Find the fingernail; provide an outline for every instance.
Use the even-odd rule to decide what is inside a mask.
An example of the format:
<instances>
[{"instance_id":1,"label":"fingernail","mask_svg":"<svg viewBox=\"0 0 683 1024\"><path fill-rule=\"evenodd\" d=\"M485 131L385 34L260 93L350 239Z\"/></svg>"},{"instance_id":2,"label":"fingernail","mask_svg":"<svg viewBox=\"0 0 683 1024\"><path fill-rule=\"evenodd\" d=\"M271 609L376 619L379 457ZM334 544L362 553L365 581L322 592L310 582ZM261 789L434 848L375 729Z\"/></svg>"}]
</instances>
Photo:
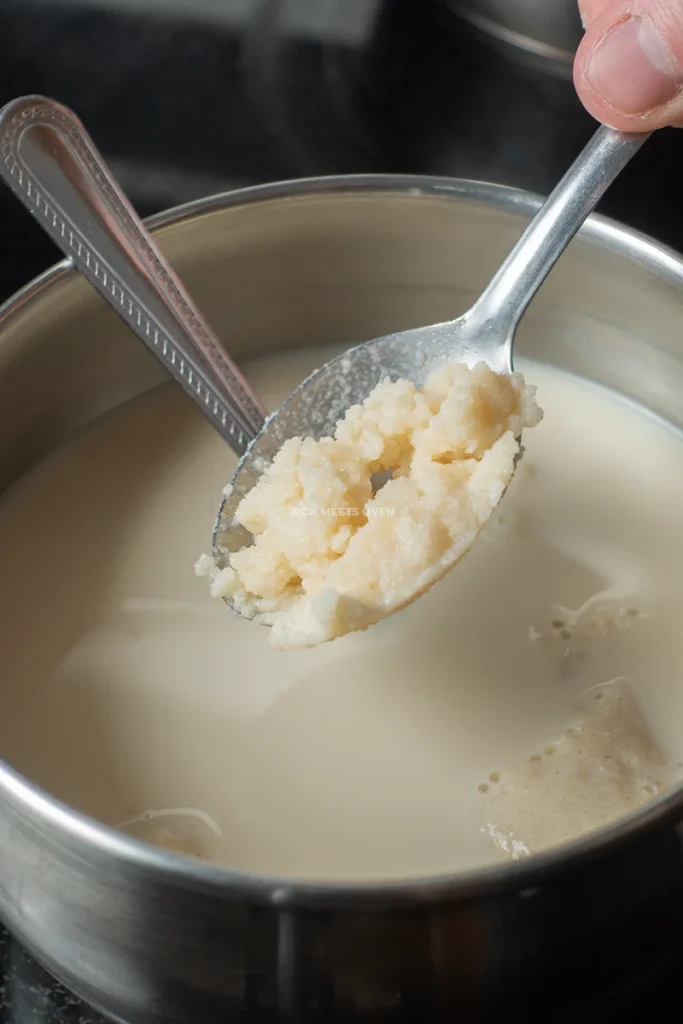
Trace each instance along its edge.
<instances>
[{"instance_id":1,"label":"fingernail","mask_svg":"<svg viewBox=\"0 0 683 1024\"><path fill-rule=\"evenodd\" d=\"M643 114L668 103L676 96L681 80L680 73L655 24L648 18L633 16L623 23L611 29L598 44L590 58L586 74L591 87L612 109L628 115Z\"/></svg>"}]
</instances>

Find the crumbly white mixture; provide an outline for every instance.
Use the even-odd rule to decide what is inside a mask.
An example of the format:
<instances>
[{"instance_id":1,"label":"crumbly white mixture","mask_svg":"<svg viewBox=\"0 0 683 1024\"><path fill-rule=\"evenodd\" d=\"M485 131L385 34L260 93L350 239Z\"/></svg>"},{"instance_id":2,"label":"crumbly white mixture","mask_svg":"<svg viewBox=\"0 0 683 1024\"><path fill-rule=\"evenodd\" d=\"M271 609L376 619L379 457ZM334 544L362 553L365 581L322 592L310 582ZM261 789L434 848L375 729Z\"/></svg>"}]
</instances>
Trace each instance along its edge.
<instances>
[{"instance_id":1,"label":"crumbly white mixture","mask_svg":"<svg viewBox=\"0 0 683 1024\"><path fill-rule=\"evenodd\" d=\"M588 708L565 733L523 762L504 772L495 772L480 785L481 801L477 813L479 827L491 840L503 859L519 859L579 837L615 821L655 798L675 780L677 770L657 743L637 698L627 682L618 680L587 692Z\"/></svg>"},{"instance_id":2,"label":"crumbly white mixture","mask_svg":"<svg viewBox=\"0 0 683 1024\"><path fill-rule=\"evenodd\" d=\"M367 626L407 605L440 578L465 554L493 512L512 476L522 429L535 426L543 416L534 399L536 389L526 384L521 374L496 374L482 362L473 368L454 363L436 372L420 391L407 380L381 382L362 404L350 408L331 438L293 438L285 443L259 481L237 506L236 519L254 535L254 544L230 555L230 565L220 572L206 555L197 562L197 573L210 577L213 595L229 597L241 613L271 626L270 643L281 648L312 646ZM391 477L373 494L373 476L386 473Z\"/></svg>"}]
</instances>

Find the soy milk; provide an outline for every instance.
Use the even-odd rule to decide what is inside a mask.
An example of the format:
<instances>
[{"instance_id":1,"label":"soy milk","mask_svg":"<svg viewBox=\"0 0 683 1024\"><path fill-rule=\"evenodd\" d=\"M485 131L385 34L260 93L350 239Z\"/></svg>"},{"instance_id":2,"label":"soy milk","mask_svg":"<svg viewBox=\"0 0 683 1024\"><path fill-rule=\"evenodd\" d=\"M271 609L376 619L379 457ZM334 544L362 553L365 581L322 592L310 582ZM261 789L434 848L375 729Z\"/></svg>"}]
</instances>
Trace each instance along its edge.
<instances>
[{"instance_id":1,"label":"soy milk","mask_svg":"<svg viewBox=\"0 0 683 1024\"><path fill-rule=\"evenodd\" d=\"M99 421L16 486L0 504L0 629L3 669L0 756L55 796L91 816L153 842L254 872L324 879L384 879L456 871L545 846L553 824L531 833L526 804L530 778L540 779L546 817L562 799L570 809L562 821L572 836L636 806L678 780L683 754L683 526L683 438L632 405L555 369L520 364L546 415L525 437L526 454L495 516L462 564L411 607L368 630L310 650L279 652L268 646L265 629L234 617L192 572L198 552L206 548L222 488L235 459L184 395L169 385ZM331 353L317 350L270 358L246 367L250 381L272 408ZM591 709L597 686L610 696L597 734ZM614 786L601 787L600 807L590 776L605 779L611 757ZM575 735L612 737L609 742L567 740Z\"/></svg>"}]
</instances>

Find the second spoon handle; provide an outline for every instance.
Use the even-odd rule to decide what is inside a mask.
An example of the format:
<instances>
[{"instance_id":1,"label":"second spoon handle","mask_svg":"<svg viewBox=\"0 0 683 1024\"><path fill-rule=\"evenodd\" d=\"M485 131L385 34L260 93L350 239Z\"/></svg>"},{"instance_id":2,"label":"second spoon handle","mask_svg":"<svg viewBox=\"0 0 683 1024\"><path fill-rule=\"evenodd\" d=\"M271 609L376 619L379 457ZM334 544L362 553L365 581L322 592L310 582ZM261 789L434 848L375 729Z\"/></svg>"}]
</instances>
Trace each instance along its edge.
<instances>
[{"instance_id":1,"label":"second spoon handle","mask_svg":"<svg viewBox=\"0 0 683 1024\"><path fill-rule=\"evenodd\" d=\"M71 111L52 100L34 95L13 101L0 111L0 174L49 235L197 403L237 454L241 456L262 427L266 416L259 401L206 322L155 245L83 127Z\"/></svg>"}]
</instances>

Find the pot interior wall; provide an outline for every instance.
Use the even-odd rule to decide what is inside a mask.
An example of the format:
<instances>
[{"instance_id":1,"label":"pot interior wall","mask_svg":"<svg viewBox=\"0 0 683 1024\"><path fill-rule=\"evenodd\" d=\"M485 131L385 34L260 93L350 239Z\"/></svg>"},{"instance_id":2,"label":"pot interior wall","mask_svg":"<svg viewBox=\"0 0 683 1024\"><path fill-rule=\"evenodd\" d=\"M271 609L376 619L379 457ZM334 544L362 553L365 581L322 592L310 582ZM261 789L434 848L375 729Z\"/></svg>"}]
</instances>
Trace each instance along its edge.
<instances>
[{"instance_id":1,"label":"pot interior wall","mask_svg":"<svg viewBox=\"0 0 683 1024\"><path fill-rule=\"evenodd\" d=\"M468 307L520 233L526 215L462 195L354 191L294 195L191 215L160 230L161 245L199 304L237 358L321 343L352 343L388 332L452 318ZM0 323L0 489L8 485L77 428L113 406L163 380L163 372L87 283L68 272L29 300L15 304ZM520 328L518 352L565 367L620 390L677 423L683 420L683 373L679 337L683 313L683 290L616 244L610 248L585 237L575 240L547 281Z\"/></svg>"}]
</instances>

